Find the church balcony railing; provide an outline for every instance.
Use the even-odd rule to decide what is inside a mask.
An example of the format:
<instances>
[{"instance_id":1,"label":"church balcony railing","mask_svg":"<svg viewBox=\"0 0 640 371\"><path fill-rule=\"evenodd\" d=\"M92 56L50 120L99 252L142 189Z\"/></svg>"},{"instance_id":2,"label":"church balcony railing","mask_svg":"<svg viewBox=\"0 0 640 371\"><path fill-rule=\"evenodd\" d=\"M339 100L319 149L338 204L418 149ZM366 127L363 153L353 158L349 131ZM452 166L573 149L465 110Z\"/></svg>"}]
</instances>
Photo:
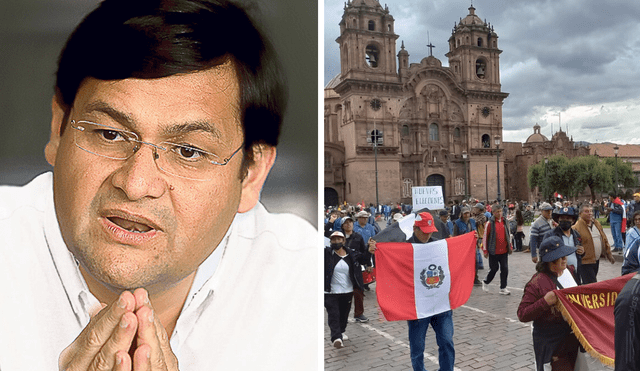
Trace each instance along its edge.
<instances>
[{"instance_id":1,"label":"church balcony railing","mask_svg":"<svg viewBox=\"0 0 640 371\"><path fill-rule=\"evenodd\" d=\"M495 156L496 154L496 148L474 148L476 149L471 149L471 155L474 156ZM504 149L500 148L501 155L504 151Z\"/></svg>"},{"instance_id":2,"label":"church balcony railing","mask_svg":"<svg viewBox=\"0 0 640 371\"><path fill-rule=\"evenodd\" d=\"M382 146L378 146L378 154L385 155L394 155L398 154L399 150L399 147ZM371 146L357 146L356 149L356 153L360 155L364 154L373 155L374 153L374 148Z\"/></svg>"}]
</instances>

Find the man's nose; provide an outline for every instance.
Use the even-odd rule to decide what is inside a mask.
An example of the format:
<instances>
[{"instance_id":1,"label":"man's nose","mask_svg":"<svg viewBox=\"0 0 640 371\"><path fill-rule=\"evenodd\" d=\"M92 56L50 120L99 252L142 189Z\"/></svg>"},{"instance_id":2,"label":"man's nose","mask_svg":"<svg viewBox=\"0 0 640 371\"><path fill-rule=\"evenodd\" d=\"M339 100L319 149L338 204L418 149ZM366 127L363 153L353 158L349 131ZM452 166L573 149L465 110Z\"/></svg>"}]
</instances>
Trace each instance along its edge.
<instances>
[{"instance_id":1,"label":"man's nose","mask_svg":"<svg viewBox=\"0 0 640 371\"><path fill-rule=\"evenodd\" d=\"M156 164L157 150L153 145L146 145L138 144L142 146L131 157L124 161L121 167L116 170L112 177L112 182L113 186L122 190L130 200L139 200L146 197L155 198L161 197L167 189L167 184L162 173Z\"/></svg>"}]
</instances>

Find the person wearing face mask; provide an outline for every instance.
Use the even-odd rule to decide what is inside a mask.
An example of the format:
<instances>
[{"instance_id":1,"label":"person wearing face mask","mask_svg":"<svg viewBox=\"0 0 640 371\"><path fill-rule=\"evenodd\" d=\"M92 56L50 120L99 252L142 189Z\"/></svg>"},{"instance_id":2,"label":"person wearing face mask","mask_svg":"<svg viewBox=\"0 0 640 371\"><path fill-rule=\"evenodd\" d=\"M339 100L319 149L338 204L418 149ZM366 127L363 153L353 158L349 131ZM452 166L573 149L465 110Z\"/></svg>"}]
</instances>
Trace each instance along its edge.
<instances>
[{"instance_id":1,"label":"person wearing face mask","mask_svg":"<svg viewBox=\"0 0 640 371\"><path fill-rule=\"evenodd\" d=\"M578 284L581 284L581 262L584 255L584 249L582 245L582 239L579 232L571 228L576 221L578 217L575 211L572 207L564 207L560 208L556 208L552 214L553 221L557 223L556 227L543 236L543 241L551 236L556 236L562 239L565 246L575 247L576 251L567 256L567 266L573 266L576 273L576 279Z\"/></svg>"},{"instance_id":2,"label":"person wearing face mask","mask_svg":"<svg viewBox=\"0 0 640 371\"><path fill-rule=\"evenodd\" d=\"M331 341L334 347L338 348L342 348L347 337L344 333L347 325L354 289L363 290L363 281L360 266L362 263L363 255L358 252L345 247L345 238L342 232L336 231L331 234L330 239L330 246L325 248L324 253L324 290L325 296L324 303L328 316L328 324L331 331Z\"/></svg>"}]
</instances>

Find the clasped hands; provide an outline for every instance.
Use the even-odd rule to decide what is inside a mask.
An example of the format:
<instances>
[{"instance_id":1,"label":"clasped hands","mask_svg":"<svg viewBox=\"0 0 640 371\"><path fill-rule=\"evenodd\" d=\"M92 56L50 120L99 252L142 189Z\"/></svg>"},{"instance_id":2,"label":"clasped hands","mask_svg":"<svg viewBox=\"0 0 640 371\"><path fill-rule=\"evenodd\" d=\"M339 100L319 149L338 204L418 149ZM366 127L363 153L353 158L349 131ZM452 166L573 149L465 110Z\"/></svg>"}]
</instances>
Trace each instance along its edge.
<instances>
[{"instance_id":1,"label":"clasped hands","mask_svg":"<svg viewBox=\"0 0 640 371\"><path fill-rule=\"evenodd\" d=\"M146 290L139 288L132 293L128 291L124 291L117 300L109 305L102 304L102 309L93 315L90 322L76 339L61 354L59 360L59 369L66 371L154 371L158 370L167 371L178 371L178 362L169 345L169 338L164 328L153 309Z\"/></svg>"}]
</instances>

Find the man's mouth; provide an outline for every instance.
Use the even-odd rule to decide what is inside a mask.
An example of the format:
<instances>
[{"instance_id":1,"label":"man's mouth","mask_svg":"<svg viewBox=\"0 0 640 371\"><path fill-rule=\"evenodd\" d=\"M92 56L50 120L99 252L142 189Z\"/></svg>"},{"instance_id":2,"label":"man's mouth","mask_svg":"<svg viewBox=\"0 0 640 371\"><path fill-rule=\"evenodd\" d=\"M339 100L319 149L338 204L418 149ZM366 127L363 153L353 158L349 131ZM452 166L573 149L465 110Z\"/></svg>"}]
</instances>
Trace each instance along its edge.
<instances>
[{"instance_id":1,"label":"man's mouth","mask_svg":"<svg viewBox=\"0 0 640 371\"><path fill-rule=\"evenodd\" d=\"M108 220L122 228L130 232L139 233L147 233L155 229L146 224L140 223L125 219L113 216L109 216L111 217L107 217Z\"/></svg>"}]
</instances>

